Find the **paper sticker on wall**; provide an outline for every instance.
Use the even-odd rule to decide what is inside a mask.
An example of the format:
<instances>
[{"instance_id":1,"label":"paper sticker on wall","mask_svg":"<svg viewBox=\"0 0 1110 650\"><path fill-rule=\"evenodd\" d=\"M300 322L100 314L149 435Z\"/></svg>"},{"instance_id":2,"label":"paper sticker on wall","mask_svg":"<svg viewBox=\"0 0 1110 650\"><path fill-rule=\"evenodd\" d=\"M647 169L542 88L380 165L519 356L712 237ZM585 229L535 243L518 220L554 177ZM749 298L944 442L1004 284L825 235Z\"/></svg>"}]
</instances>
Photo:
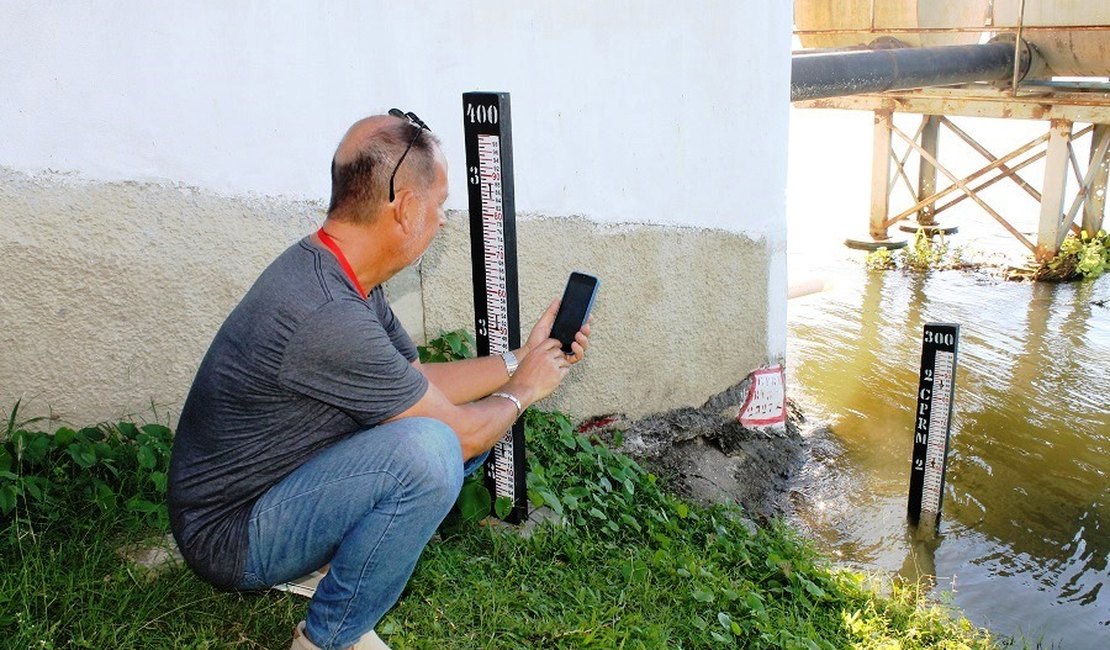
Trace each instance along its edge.
<instances>
[{"instance_id":1,"label":"paper sticker on wall","mask_svg":"<svg viewBox=\"0 0 1110 650\"><path fill-rule=\"evenodd\" d=\"M759 427L780 426L784 424L786 411L785 405L784 374L781 364L753 371L750 376L751 382L746 399L738 414L738 422L747 427Z\"/></svg>"}]
</instances>

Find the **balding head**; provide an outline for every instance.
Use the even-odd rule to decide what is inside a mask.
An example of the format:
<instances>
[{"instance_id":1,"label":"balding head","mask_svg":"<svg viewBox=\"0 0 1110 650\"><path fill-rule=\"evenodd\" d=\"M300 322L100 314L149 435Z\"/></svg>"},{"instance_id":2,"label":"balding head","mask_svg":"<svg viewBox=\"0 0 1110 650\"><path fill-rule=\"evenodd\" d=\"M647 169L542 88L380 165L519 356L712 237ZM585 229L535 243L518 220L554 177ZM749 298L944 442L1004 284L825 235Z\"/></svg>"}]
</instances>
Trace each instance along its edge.
<instances>
[{"instance_id":1,"label":"balding head","mask_svg":"<svg viewBox=\"0 0 1110 650\"><path fill-rule=\"evenodd\" d=\"M351 126L339 144L332 161L332 191L328 214L331 219L359 222L369 221L389 200L389 180L395 166L419 129L406 119L385 115L364 118ZM439 140L427 130L422 130L396 173L395 184L396 189L407 187L421 192L435 181L435 163Z\"/></svg>"}]
</instances>

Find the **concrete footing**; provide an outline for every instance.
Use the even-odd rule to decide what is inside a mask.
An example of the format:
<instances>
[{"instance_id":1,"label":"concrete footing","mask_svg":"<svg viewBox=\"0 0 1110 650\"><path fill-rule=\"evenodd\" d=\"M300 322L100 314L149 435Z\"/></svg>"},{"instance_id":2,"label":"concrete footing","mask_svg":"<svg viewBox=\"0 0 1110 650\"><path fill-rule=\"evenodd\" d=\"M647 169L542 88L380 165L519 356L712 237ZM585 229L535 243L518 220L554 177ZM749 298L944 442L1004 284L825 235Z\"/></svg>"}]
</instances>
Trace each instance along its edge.
<instances>
[{"instance_id":1,"label":"concrete footing","mask_svg":"<svg viewBox=\"0 0 1110 650\"><path fill-rule=\"evenodd\" d=\"M845 246L855 250L874 251L883 248L890 250L895 250L906 247L909 241L904 238L892 238L884 240L878 240L867 238L849 238L844 241Z\"/></svg>"},{"instance_id":2,"label":"concrete footing","mask_svg":"<svg viewBox=\"0 0 1110 650\"><path fill-rule=\"evenodd\" d=\"M921 229L927 237L931 237L938 234L947 236L958 233L959 227L955 225L933 224L921 224L915 221L899 222L899 230L903 232L915 234Z\"/></svg>"}]
</instances>

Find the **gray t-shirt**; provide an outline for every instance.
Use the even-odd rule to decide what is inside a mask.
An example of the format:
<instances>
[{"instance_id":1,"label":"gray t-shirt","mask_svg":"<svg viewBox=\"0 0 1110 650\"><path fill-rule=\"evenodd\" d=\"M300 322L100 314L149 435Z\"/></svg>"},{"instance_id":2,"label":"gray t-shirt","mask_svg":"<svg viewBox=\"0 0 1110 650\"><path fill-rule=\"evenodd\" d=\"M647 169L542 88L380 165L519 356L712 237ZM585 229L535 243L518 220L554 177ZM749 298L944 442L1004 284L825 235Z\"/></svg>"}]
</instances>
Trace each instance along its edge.
<instances>
[{"instance_id":1,"label":"gray t-shirt","mask_svg":"<svg viewBox=\"0 0 1110 650\"><path fill-rule=\"evenodd\" d=\"M415 346L394 315L379 286L363 300L332 253L308 237L290 247L265 270L219 330L201 364L182 411L171 456L169 480L170 525L187 562L198 574L217 586L230 589L239 585L244 573L248 539L247 524L253 504L266 491L322 449L358 431L368 429L414 405L427 391L427 379L410 364L417 356Z\"/></svg>"}]
</instances>

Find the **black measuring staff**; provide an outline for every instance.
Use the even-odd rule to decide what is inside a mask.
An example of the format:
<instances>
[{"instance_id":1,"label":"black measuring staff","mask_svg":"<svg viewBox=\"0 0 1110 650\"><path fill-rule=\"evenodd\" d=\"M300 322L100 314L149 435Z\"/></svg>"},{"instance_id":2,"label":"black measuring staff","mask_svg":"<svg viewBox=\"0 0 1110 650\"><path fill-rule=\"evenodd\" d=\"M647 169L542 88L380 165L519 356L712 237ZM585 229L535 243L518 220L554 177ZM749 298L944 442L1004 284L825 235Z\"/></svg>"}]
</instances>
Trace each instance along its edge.
<instances>
[{"instance_id":1,"label":"black measuring staff","mask_svg":"<svg viewBox=\"0 0 1110 650\"><path fill-rule=\"evenodd\" d=\"M509 94L504 92L469 92L463 94L463 113L477 349L478 356L502 353L520 347L520 333L510 103ZM519 419L492 450L485 464L485 477L496 507L498 499L508 499L512 507L505 520L515 524L527 518L528 510L523 422Z\"/></svg>"},{"instance_id":2,"label":"black measuring staff","mask_svg":"<svg viewBox=\"0 0 1110 650\"><path fill-rule=\"evenodd\" d=\"M914 440L907 514L910 524L924 523L934 528L939 524L944 489L955 385L955 379L960 326L956 324L926 323L923 330L921 363L914 426Z\"/></svg>"}]
</instances>

